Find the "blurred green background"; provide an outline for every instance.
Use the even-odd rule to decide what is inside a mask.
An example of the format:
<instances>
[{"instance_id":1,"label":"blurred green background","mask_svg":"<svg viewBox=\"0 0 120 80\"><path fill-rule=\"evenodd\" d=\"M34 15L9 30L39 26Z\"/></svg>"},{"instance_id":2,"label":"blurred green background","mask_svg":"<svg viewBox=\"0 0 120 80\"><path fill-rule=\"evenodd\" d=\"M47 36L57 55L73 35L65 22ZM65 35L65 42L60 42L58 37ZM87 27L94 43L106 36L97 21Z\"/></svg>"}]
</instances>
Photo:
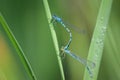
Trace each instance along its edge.
<instances>
[{"instance_id":1,"label":"blurred green background","mask_svg":"<svg viewBox=\"0 0 120 80\"><path fill-rule=\"evenodd\" d=\"M36 75L38 80L61 80L61 77L54 48L49 28L44 9L42 0L0 0L0 11L3 15L10 27L16 38L21 46L33 69ZM76 31L72 30L73 36L73 40L70 47L70 50L76 54L80 56L85 58L87 57L92 35L96 21L97 16L101 0L91 0L93 1L87 0L49 0L49 3L52 14L55 14L61 17L66 21L76 26L81 30L85 30L85 33L77 33ZM98 80L120 80L120 75L119 77L120 69L120 48L119 50L120 45L119 40L120 42L120 30L120 11L119 7L120 3L120 0L114 0L112 8L106 36L104 51L102 60L100 70L98 77ZM30 80L28 75L25 70L13 46L7 36L0 23L0 80ZM66 80L81 80L83 79L84 71L84 66L73 59L68 55L66 55L62 62L63 62L63 64ZM67 42L69 40L69 36L62 27L58 24L56 24L55 29L57 34L59 45L59 47L64 46Z\"/></svg>"}]
</instances>

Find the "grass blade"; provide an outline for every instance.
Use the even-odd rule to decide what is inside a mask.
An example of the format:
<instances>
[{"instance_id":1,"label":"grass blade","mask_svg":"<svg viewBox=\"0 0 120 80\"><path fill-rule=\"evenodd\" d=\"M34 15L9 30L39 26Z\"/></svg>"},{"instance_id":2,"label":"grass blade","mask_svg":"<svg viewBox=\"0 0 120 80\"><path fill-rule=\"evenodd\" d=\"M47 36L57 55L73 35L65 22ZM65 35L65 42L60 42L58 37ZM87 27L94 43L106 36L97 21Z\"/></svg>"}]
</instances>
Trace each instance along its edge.
<instances>
[{"instance_id":1,"label":"grass blade","mask_svg":"<svg viewBox=\"0 0 120 80\"><path fill-rule=\"evenodd\" d=\"M12 43L20 58L29 76L32 80L37 80L33 71L30 64L29 63L24 53L16 39L9 27L7 23L1 13L0 14L0 23L1 23L3 28L8 36L8 37Z\"/></svg>"},{"instance_id":2,"label":"grass blade","mask_svg":"<svg viewBox=\"0 0 120 80\"><path fill-rule=\"evenodd\" d=\"M51 37L52 35L53 42L55 49L58 61L58 63L59 65L62 78L62 80L65 80L63 68L60 56L59 57L60 53L58 43L56 34L54 28L53 24L51 22L52 17L51 14L50 9L48 3L48 1L47 0L43 0L43 2L45 9L46 15L48 20L49 26L51 33Z\"/></svg>"},{"instance_id":3,"label":"grass blade","mask_svg":"<svg viewBox=\"0 0 120 80\"><path fill-rule=\"evenodd\" d=\"M107 27L108 22L111 9L112 4L112 0L102 0L98 15L96 24L95 29L94 31L92 40L89 51L88 60L93 61L95 64L96 65L94 69L92 69L93 77L92 75L92 79L90 76L87 71L88 70L85 70L84 79L85 80L97 80L97 78L99 70L101 60L102 56L102 55L104 44L105 35Z\"/></svg>"}]
</instances>

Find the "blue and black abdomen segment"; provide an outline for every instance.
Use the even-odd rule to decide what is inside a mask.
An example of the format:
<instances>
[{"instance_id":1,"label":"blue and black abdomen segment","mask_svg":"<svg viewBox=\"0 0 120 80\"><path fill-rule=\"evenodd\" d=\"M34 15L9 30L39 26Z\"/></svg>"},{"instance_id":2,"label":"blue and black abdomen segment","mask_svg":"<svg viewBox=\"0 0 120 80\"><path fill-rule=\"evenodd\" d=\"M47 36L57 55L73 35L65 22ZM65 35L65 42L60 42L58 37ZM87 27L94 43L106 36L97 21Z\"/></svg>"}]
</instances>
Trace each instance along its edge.
<instances>
[{"instance_id":1,"label":"blue and black abdomen segment","mask_svg":"<svg viewBox=\"0 0 120 80\"><path fill-rule=\"evenodd\" d=\"M63 48L65 49L68 49L72 40L72 34L69 28L66 26L61 18L55 15L52 16L53 22L57 22L61 24L69 34L70 38L67 45Z\"/></svg>"}]
</instances>

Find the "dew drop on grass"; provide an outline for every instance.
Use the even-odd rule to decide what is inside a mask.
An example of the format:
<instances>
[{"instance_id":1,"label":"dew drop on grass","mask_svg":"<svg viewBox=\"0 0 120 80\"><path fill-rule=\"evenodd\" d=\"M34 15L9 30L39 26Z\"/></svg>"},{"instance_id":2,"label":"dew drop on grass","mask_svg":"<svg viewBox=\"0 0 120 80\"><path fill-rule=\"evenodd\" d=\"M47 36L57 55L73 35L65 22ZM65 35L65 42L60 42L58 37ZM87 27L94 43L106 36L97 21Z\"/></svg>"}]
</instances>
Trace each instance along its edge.
<instances>
[{"instance_id":1,"label":"dew drop on grass","mask_svg":"<svg viewBox=\"0 0 120 80\"><path fill-rule=\"evenodd\" d=\"M102 28L102 33L105 33L107 28L108 27L104 26Z\"/></svg>"}]
</instances>

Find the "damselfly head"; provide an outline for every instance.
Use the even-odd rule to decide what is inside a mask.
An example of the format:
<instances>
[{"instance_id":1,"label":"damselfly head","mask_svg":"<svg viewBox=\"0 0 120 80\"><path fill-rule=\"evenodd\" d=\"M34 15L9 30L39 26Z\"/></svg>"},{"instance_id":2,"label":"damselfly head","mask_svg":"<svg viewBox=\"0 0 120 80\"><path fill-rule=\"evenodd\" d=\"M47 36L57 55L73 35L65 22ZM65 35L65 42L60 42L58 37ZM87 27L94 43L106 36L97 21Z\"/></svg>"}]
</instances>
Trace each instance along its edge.
<instances>
[{"instance_id":1,"label":"damselfly head","mask_svg":"<svg viewBox=\"0 0 120 80\"><path fill-rule=\"evenodd\" d=\"M64 48L63 45L60 51L60 58L61 56L63 60L65 58L64 49Z\"/></svg>"},{"instance_id":2,"label":"damselfly head","mask_svg":"<svg viewBox=\"0 0 120 80\"><path fill-rule=\"evenodd\" d=\"M61 52L64 52L64 46L61 47Z\"/></svg>"},{"instance_id":3,"label":"damselfly head","mask_svg":"<svg viewBox=\"0 0 120 80\"><path fill-rule=\"evenodd\" d=\"M53 19L58 22L61 22L63 20L61 18L55 15L53 15L52 18Z\"/></svg>"}]
</instances>

